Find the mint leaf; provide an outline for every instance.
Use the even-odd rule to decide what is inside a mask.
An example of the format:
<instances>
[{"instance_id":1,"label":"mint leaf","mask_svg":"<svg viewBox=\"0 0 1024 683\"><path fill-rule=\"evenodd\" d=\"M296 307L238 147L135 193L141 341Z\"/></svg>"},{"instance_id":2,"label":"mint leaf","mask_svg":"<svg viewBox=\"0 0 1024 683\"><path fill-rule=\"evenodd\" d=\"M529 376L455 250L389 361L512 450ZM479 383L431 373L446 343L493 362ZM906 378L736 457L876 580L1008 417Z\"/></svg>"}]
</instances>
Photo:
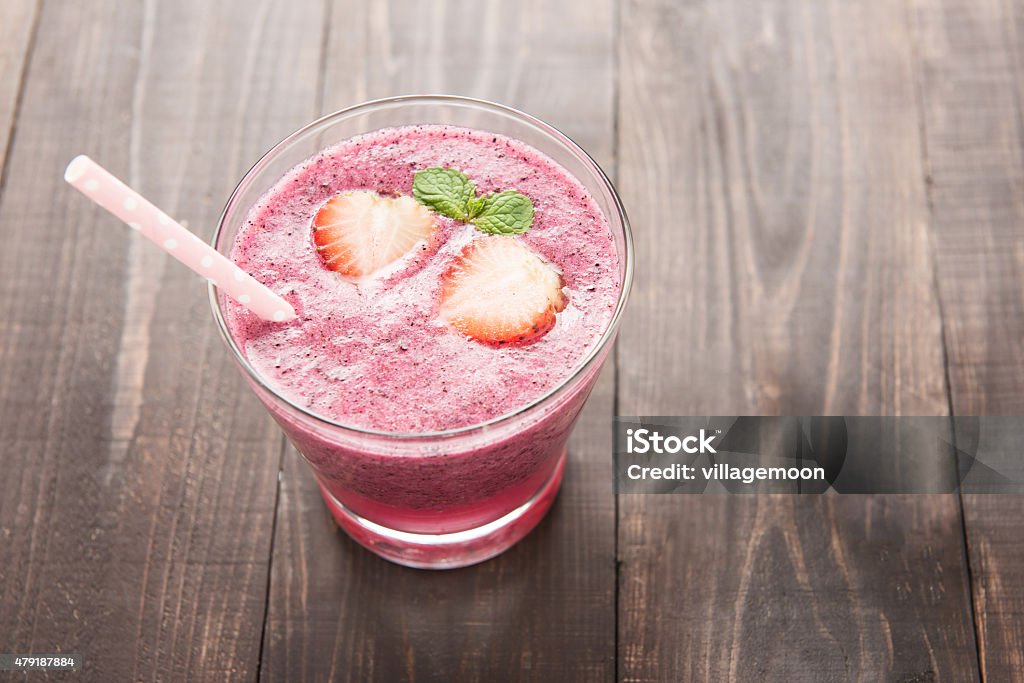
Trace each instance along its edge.
<instances>
[{"instance_id":1,"label":"mint leaf","mask_svg":"<svg viewBox=\"0 0 1024 683\"><path fill-rule=\"evenodd\" d=\"M470 217L467 207L470 201L475 199L476 189L472 181L464 174L456 169L433 167L415 173L413 185L413 195L417 201L440 214L458 220L465 220Z\"/></svg>"},{"instance_id":2,"label":"mint leaf","mask_svg":"<svg viewBox=\"0 0 1024 683\"><path fill-rule=\"evenodd\" d=\"M484 197L482 210L471 221L477 228L486 233L504 235L525 233L532 225L534 214L534 206L529 198L515 190L510 190Z\"/></svg>"}]
</instances>

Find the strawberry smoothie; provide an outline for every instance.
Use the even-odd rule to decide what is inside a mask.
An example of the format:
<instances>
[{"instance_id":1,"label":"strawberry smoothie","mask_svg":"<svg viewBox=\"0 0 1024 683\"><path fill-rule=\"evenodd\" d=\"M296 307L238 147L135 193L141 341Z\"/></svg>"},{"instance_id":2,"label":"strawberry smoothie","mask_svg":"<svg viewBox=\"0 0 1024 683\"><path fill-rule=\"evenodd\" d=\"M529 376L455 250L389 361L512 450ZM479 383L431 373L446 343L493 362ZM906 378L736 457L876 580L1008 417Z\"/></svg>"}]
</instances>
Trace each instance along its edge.
<instances>
[{"instance_id":1,"label":"strawberry smoothie","mask_svg":"<svg viewBox=\"0 0 1024 683\"><path fill-rule=\"evenodd\" d=\"M352 515L401 534L450 534L481 527L511 514L532 498L542 503L502 532L516 540L540 520L559 485L568 434L594 382L600 359L569 383L612 323L622 286L621 267L610 225L588 190L566 170L533 147L500 135L451 126L422 125L380 129L333 145L289 171L251 208L231 247L230 256L239 266L292 302L299 318L284 325L263 321L231 300L220 299L226 325L241 353L272 391L304 411L261 395L279 423L314 468L332 512L358 541L374 548L374 534L352 522ZM542 407L459 439L436 434L490 422L520 411L562 386ZM439 183L419 191L425 168L438 173ZM464 192L459 209L445 204L444 192ZM433 558L399 557L398 562L433 567ZM325 422L348 428L344 439ZM387 445L388 434L401 438L395 449Z\"/></svg>"}]
</instances>

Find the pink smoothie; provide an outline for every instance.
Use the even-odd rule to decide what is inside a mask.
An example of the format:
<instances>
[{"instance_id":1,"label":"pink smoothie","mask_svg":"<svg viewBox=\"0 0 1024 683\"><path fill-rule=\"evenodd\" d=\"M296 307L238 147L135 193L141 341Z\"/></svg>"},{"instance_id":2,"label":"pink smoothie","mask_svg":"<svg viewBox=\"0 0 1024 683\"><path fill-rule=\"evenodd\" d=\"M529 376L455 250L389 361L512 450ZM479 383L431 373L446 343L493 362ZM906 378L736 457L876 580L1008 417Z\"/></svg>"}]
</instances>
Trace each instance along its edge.
<instances>
[{"instance_id":1,"label":"pink smoothie","mask_svg":"<svg viewBox=\"0 0 1024 683\"><path fill-rule=\"evenodd\" d=\"M299 319L286 325L263 322L233 302L225 303L227 326L250 364L282 395L317 414L347 426L384 432L427 433L468 426L511 413L549 392L573 374L610 324L621 286L618 259L608 222L586 189L564 169L532 147L506 137L462 128L429 125L379 130L330 147L289 172L253 207L232 248L231 259L294 304ZM530 198L536 208L533 227L518 238L562 271L568 303L552 330L533 344L497 348L468 339L438 319L441 275L466 244L483 235L473 226L439 216L437 236L382 272L355 283L323 267L311 239L311 221L322 203L340 191L365 189L410 195L415 172L433 166L458 168L474 181L480 194L515 188ZM525 430L458 453L424 448L421 458L397 457L341 444L276 410L275 415L315 468L330 494L349 508L394 527L420 531L452 530L490 521L512 509L554 475L571 425L591 387L591 379Z\"/></svg>"}]
</instances>

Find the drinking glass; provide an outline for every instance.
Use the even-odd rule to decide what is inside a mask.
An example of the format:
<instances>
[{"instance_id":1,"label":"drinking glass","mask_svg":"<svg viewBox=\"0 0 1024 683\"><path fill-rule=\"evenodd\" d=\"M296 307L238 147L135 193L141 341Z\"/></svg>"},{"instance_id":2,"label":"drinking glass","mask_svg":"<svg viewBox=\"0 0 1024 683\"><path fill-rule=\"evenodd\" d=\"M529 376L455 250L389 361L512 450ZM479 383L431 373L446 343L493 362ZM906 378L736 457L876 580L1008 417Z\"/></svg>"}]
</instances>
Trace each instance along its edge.
<instances>
[{"instance_id":1,"label":"drinking glass","mask_svg":"<svg viewBox=\"0 0 1024 683\"><path fill-rule=\"evenodd\" d=\"M357 427L302 407L283 395L252 367L225 322L224 299L211 284L210 299L216 324L243 376L313 470L327 506L339 525L356 541L382 557L409 567L442 569L470 565L498 555L525 536L543 518L559 490L565 465L567 439L614 341L630 287L633 264L632 240L626 214L610 181L594 161L564 134L536 118L502 105L463 97L426 95L389 98L357 105L324 117L295 132L266 153L241 180L226 205L213 239L214 248L227 255L252 206L289 170L326 147L357 135L389 127L424 124L447 124L501 134L528 144L560 164L588 189L608 221L614 238L621 289L610 324L582 361L567 371L565 379L544 395L508 413L475 425L442 431L418 433L392 433Z\"/></svg>"}]
</instances>

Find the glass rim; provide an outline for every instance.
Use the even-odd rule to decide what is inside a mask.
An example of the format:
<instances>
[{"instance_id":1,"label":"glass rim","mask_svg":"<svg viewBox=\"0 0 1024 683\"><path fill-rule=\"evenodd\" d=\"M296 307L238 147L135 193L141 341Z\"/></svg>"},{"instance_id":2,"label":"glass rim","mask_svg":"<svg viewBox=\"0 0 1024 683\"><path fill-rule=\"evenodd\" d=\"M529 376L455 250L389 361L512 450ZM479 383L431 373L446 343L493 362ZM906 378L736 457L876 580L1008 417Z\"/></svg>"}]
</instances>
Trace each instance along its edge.
<instances>
[{"instance_id":1,"label":"glass rim","mask_svg":"<svg viewBox=\"0 0 1024 683\"><path fill-rule=\"evenodd\" d=\"M599 164L580 146L554 126L510 106L472 97L438 94L393 96L366 101L322 116L291 133L264 153L239 180L224 206L210 243L216 249L224 230L226 219L249 180L293 141L333 121L364 111L401 103L470 105L518 118L537 128L576 154L597 178L613 200L615 212L623 231L625 250L625 267L616 307L606 328L597 342L566 378L538 397L515 409L485 421L445 430L421 432L394 432L370 429L334 420L295 402L269 383L249 362L229 331L221 309L216 286L208 282L208 293L214 318L220 335L230 350L235 361L255 383L291 408L318 423L358 434L399 441L457 436L495 426L520 416L545 403L582 376L614 338L631 289L634 263L634 247L631 229L626 212L614 186Z\"/></svg>"}]
</instances>

